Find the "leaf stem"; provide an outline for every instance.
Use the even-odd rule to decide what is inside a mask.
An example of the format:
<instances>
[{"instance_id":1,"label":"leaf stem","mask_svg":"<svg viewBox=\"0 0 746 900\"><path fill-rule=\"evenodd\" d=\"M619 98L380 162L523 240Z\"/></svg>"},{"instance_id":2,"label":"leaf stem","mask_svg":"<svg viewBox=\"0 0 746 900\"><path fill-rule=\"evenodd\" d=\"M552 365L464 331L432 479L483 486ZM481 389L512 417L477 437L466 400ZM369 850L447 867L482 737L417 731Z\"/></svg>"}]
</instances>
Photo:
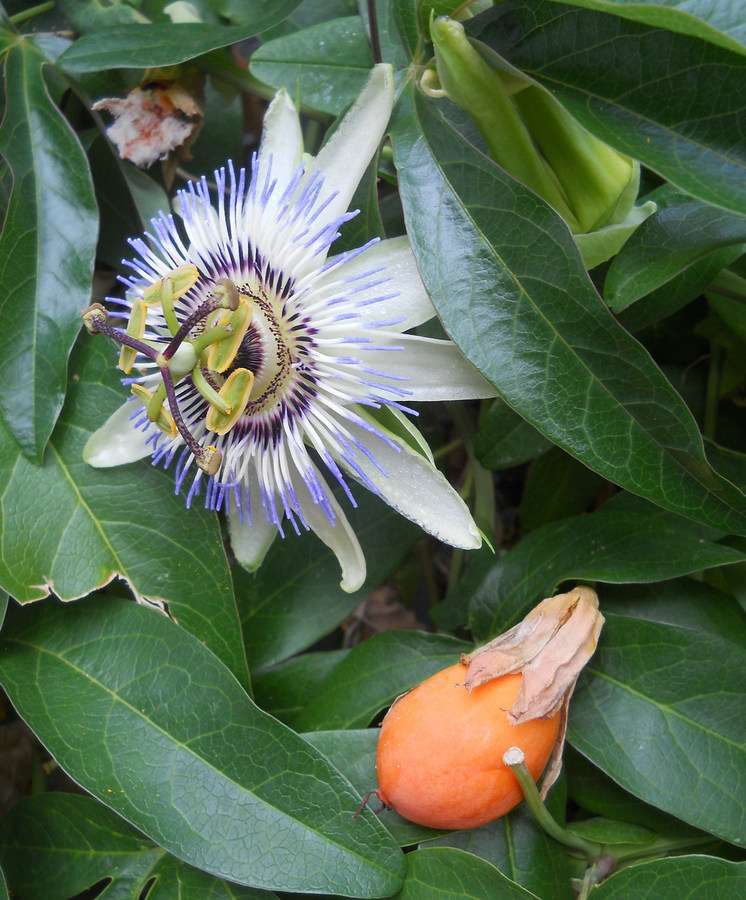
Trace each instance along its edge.
<instances>
[{"instance_id":1,"label":"leaf stem","mask_svg":"<svg viewBox=\"0 0 746 900\"><path fill-rule=\"evenodd\" d=\"M716 436L720 391L720 374L722 347L713 341L711 343L703 426L703 432L704 436L714 441Z\"/></svg>"},{"instance_id":2,"label":"leaf stem","mask_svg":"<svg viewBox=\"0 0 746 900\"><path fill-rule=\"evenodd\" d=\"M13 26L17 26L34 17L54 9L55 5L54 0L48 0L48 2L44 2L25 10L19 12L9 17L9 21Z\"/></svg>"},{"instance_id":3,"label":"leaf stem","mask_svg":"<svg viewBox=\"0 0 746 900\"><path fill-rule=\"evenodd\" d=\"M375 0L367 0L368 15L371 47L372 55L374 64L379 64L382 60L382 56L379 36L378 32L377 13Z\"/></svg>"}]
</instances>

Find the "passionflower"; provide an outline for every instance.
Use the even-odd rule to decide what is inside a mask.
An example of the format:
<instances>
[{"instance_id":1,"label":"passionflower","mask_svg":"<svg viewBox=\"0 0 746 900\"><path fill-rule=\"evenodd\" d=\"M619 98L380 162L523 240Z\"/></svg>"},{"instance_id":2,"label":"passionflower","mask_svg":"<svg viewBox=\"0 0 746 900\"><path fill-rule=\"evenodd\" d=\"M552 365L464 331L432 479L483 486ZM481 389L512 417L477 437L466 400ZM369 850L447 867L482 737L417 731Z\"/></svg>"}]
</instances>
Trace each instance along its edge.
<instances>
[{"instance_id":1,"label":"passionflower","mask_svg":"<svg viewBox=\"0 0 746 900\"><path fill-rule=\"evenodd\" d=\"M187 506L202 492L206 507L229 513L229 531L236 559L250 570L258 566L275 535L287 526L313 530L340 560L343 589L354 591L365 581L365 561L357 539L329 484L338 484L352 505L351 478L382 497L389 505L444 542L463 548L478 548L482 539L463 500L439 471L423 438L407 416L410 402L493 396L495 391L448 340L426 338L409 332L435 315L406 237L371 242L356 250L329 256L340 227L355 214L347 212L353 192L382 139L393 104L393 75L389 66L376 66L357 101L315 159L304 154L298 114L284 90L268 106L261 143L248 172L231 166L215 172L216 200L204 178L177 193L181 223L168 214L152 220L152 232L130 242L138 256L130 262L124 300L108 299L126 322L124 329L112 326L107 309L95 303L83 315L89 332L106 334L121 345L119 364L134 395L88 440L83 456L92 467L116 466L152 455L153 463L175 464L177 492L187 483Z\"/></svg>"}]
</instances>

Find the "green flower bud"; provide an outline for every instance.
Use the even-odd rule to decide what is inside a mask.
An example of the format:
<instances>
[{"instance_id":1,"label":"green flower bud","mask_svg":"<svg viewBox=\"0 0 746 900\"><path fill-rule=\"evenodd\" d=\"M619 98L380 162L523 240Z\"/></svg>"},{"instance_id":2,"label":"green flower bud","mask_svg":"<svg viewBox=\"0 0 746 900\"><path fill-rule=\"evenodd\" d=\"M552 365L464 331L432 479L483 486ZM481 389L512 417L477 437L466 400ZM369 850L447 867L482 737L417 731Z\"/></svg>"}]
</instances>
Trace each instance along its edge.
<instances>
[{"instance_id":1,"label":"green flower bud","mask_svg":"<svg viewBox=\"0 0 746 900\"><path fill-rule=\"evenodd\" d=\"M561 215L577 238L587 266L591 267L615 254L640 222L654 211L655 203L635 208L639 182L639 164L614 150L591 134L550 94L534 81L511 67L489 49L469 40L459 22L444 18L432 21L430 29L435 51L436 80L431 68L423 78L422 88L432 96L447 96L469 113L485 139L490 156L506 171L542 197Z\"/></svg>"}]
</instances>

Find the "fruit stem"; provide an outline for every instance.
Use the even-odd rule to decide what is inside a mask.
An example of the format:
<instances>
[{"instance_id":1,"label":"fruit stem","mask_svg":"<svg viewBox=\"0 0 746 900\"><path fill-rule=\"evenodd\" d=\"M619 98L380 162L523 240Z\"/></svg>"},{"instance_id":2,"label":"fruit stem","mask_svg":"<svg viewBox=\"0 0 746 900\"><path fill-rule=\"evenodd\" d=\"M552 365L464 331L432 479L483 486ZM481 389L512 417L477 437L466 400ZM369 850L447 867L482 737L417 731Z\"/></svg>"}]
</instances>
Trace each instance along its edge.
<instances>
[{"instance_id":1,"label":"fruit stem","mask_svg":"<svg viewBox=\"0 0 746 900\"><path fill-rule=\"evenodd\" d=\"M525 755L519 747L511 747L503 756L503 761L514 773L523 791L526 802L540 827L553 838L564 845L581 852L589 860L598 860L603 854L603 847L599 844L584 839L562 827L552 816L541 801L536 784L525 763Z\"/></svg>"}]
</instances>

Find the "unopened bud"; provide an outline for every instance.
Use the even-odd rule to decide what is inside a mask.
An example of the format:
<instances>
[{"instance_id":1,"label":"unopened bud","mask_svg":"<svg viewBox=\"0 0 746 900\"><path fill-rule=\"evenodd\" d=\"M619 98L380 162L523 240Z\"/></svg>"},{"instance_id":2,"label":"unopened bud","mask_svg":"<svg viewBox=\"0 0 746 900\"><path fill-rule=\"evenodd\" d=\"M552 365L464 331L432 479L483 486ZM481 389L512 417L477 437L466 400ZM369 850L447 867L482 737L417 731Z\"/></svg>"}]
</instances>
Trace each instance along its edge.
<instances>
[{"instance_id":1,"label":"unopened bud","mask_svg":"<svg viewBox=\"0 0 746 900\"><path fill-rule=\"evenodd\" d=\"M656 209L652 201L635 208L640 176L639 164L605 144L585 129L557 100L535 81L512 67L487 46L468 39L461 23L443 17L430 23L438 78L429 68L422 80L423 91L435 97L446 95L469 113L485 139L490 156L506 171L542 197L562 216L574 234L587 267L591 268L615 254L637 226Z\"/></svg>"}]
</instances>

